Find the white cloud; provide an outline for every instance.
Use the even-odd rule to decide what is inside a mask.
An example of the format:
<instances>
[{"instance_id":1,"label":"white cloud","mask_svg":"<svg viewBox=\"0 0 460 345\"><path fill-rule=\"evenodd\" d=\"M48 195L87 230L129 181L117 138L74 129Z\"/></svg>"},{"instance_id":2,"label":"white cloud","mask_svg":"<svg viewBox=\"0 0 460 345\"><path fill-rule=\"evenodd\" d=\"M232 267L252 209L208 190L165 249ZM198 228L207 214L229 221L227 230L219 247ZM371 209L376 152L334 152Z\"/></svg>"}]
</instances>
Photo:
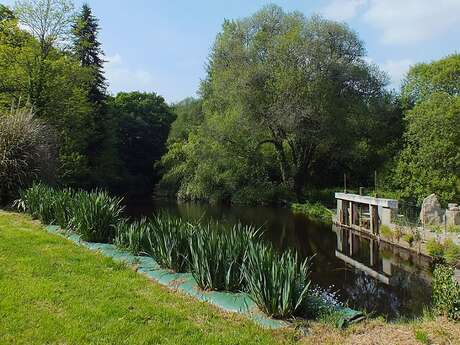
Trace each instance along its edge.
<instances>
[{"instance_id":1,"label":"white cloud","mask_svg":"<svg viewBox=\"0 0 460 345\"><path fill-rule=\"evenodd\" d=\"M364 20L371 25L382 31L382 42L388 44L411 44L429 40L446 32L451 28L460 23L460 0L369 0L369 5L363 16Z\"/></svg>"},{"instance_id":2,"label":"white cloud","mask_svg":"<svg viewBox=\"0 0 460 345\"><path fill-rule=\"evenodd\" d=\"M155 80L153 76L149 71L139 68L132 68L124 62L120 54L116 53L115 55L106 57L107 62L105 64L105 74L109 84L109 90L115 93L122 91L155 91Z\"/></svg>"},{"instance_id":3,"label":"white cloud","mask_svg":"<svg viewBox=\"0 0 460 345\"><path fill-rule=\"evenodd\" d=\"M355 18L361 18L366 23L374 27L380 31L382 36L381 39L383 43L388 44L402 44L400 45L412 44L430 40L443 34L460 24L460 0L331 0L320 12L328 18L341 21L348 20Z\"/></svg>"},{"instance_id":4,"label":"white cloud","mask_svg":"<svg viewBox=\"0 0 460 345\"><path fill-rule=\"evenodd\" d=\"M367 0L333 0L321 10L322 14L331 19L341 21L350 20L358 14L358 10L366 4Z\"/></svg>"},{"instance_id":5,"label":"white cloud","mask_svg":"<svg viewBox=\"0 0 460 345\"><path fill-rule=\"evenodd\" d=\"M381 66L382 69L387 72L391 79L390 87L397 89L399 88L403 79L410 68L414 63L411 59L393 60L390 59L384 62Z\"/></svg>"}]
</instances>

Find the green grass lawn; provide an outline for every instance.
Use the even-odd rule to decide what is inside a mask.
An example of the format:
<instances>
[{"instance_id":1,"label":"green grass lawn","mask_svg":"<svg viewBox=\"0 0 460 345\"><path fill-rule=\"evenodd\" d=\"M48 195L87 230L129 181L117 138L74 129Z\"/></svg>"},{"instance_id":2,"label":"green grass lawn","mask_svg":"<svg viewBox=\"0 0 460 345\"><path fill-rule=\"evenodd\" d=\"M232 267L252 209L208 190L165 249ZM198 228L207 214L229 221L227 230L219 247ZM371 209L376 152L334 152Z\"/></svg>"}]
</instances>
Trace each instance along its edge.
<instances>
[{"instance_id":1,"label":"green grass lawn","mask_svg":"<svg viewBox=\"0 0 460 345\"><path fill-rule=\"evenodd\" d=\"M49 234L36 222L25 216L0 211L0 344L174 344L282 344L292 342L293 331L269 331L240 316L223 312L207 304L196 301L179 293L170 291L136 273L132 269L103 256L80 247L61 237Z\"/></svg>"}]
</instances>

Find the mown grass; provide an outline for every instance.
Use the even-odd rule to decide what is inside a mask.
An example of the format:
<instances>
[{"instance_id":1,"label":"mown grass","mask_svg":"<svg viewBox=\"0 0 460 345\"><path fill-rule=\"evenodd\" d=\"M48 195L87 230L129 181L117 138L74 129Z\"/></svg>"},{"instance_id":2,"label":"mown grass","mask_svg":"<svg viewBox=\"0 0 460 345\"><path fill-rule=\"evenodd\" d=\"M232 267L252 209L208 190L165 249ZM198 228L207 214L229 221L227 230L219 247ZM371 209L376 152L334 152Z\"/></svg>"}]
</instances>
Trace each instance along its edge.
<instances>
[{"instance_id":1,"label":"mown grass","mask_svg":"<svg viewBox=\"0 0 460 345\"><path fill-rule=\"evenodd\" d=\"M170 292L135 272L131 269L110 259L76 246L63 238L45 233L39 224L22 215L0 213L0 344L280 344L287 343L290 337L286 332L275 332L262 329L251 321L236 315L223 313L211 306L191 299L178 293Z\"/></svg>"},{"instance_id":2,"label":"mown grass","mask_svg":"<svg viewBox=\"0 0 460 345\"><path fill-rule=\"evenodd\" d=\"M38 223L23 215L8 213L0 211L0 344L188 344L293 344L308 345L315 344L336 345L351 344L414 345L422 343L420 334L432 344L460 344L460 324L444 318L433 318L429 316L417 320L388 323L381 319L369 320L342 330L336 329L323 322L308 322L297 330L268 331L240 316L223 312L211 306L175 292L170 291L140 275L131 269L108 258L77 246L61 237L46 233Z\"/></svg>"}]
</instances>

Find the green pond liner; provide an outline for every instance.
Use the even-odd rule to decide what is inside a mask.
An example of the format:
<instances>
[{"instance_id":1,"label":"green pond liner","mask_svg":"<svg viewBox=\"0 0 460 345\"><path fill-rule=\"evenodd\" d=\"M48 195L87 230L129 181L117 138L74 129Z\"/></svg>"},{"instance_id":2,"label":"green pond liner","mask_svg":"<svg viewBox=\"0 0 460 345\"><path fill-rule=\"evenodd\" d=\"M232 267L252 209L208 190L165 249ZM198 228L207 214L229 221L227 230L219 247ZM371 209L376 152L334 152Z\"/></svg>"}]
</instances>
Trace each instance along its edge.
<instances>
[{"instance_id":1,"label":"green pond liner","mask_svg":"<svg viewBox=\"0 0 460 345\"><path fill-rule=\"evenodd\" d=\"M65 237L77 244L98 252L117 261L126 263L136 267L138 272L171 289L183 292L201 301L209 303L225 311L238 313L247 316L258 324L266 328L273 329L278 329L290 326L287 321L273 319L268 317L259 310L256 305L246 293L236 293L217 291L206 292L200 289L197 284L191 273L176 273L162 268L157 264L153 258L146 256L137 256L133 255L128 252L118 249L115 245L103 243L96 243L83 241L79 235L69 231L63 231L57 226L49 225L44 228L50 233L57 234ZM336 310L341 316L338 321L337 326L342 328L350 324L364 319L363 313L349 308L340 307Z\"/></svg>"}]
</instances>

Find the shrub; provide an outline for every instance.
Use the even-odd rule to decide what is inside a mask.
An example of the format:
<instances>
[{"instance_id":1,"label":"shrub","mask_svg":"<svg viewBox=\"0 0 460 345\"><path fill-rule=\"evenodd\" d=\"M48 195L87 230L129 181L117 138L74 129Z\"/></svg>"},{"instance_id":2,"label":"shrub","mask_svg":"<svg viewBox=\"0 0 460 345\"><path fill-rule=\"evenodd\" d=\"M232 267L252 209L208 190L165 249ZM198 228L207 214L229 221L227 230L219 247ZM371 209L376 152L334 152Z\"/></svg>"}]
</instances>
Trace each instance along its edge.
<instances>
[{"instance_id":1,"label":"shrub","mask_svg":"<svg viewBox=\"0 0 460 345\"><path fill-rule=\"evenodd\" d=\"M150 242L149 239L150 237L151 225L146 218L144 218L132 222L127 219L123 219L118 222L115 228L115 234L114 243L117 247L128 250L130 252L135 255L143 254L148 250Z\"/></svg>"},{"instance_id":2,"label":"shrub","mask_svg":"<svg viewBox=\"0 0 460 345\"><path fill-rule=\"evenodd\" d=\"M80 191L74 195L74 203L72 209L72 217L69 223L72 230L80 234L83 240L94 242L101 242L105 243L110 242L115 238L115 229L117 224L120 220L123 209L121 198L112 197L103 191L89 192Z\"/></svg>"},{"instance_id":3,"label":"shrub","mask_svg":"<svg viewBox=\"0 0 460 345\"><path fill-rule=\"evenodd\" d=\"M188 271L189 267L190 251L189 240L195 227L190 224L185 222L179 218L172 217L168 214L157 214L151 221L151 230L149 233L149 245L146 249L147 254L151 256L157 263L163 267L179 272L184 272Z\"/></svg>"},{"instance_id":4,"label":"shrub","mask_svg":"<svg viewBox=\"0 0 460 345\"><path fill-rule=\"evenodd\" d=\"M447 316L455 320L460 320L460 286L454 279L454 273L453 268L443 265L438 265L433 272L432 295L434 311L439 314Z\"/></svg>"},{"instance_id":5,"label":"shrub","mask_svg":"<svg viewBox=\"0 0 460 345\"><path fill-rule=\"evenodd\" d=\"M442 244L440 243L435 239L431 239L427 242L426 247L426 248L430 256L437 257L443 257L444 255L444 248Z\"/></svg>"},{"instance_id":6,"label":"shrub","mask_svg":"<svg viewBox=\"0 0 460 345\"><path fill-rule=\"evenodd\" d=\"M410 247L412 247L414 240L414 235L411 233L407 233L402 236L402 239L408 243Z\"/></svg>"},{"instance_id":7,"label":"shrub","mask_svg":"<svg viewBox=\"0 0 460 345\"><path fill-rule=\"evenodd\" d=\"M243 275L242 268L244 265L248 244L255 239L258 233L256 229L250 226L236 225L229 229L220 228L216 225L217 229L211 229L212 224L208 224L206 227L202 227L193 233L190 239L191 267L192 274L200 287L206 290L220 290L237 291L241 289L243 285Z\"/></svg>"},{"instance_id":8,"label":"shrub","mask_svg":"<svg viewBox=\"0 0 460 345\"><path fill-rule=\"evenodd\" d=\"M46 180L53 176L53 172L55 164L56 154L55 136L51 129L39 120L33 117L33 113L30 109L26 108L21 109L13 108L10 113L0 115L0 204L4 204L16 198L19 194L19 190L28 186L35 180Z\"/></svg>"},{"instance_id":9,"label":"shrub","mask_svg":"<svg viewBox=\"0 0 460 345\"><path fill-rule=\"evenodd\" d=\"M306 202L308 203L301 204L295 203L291 205L291 209L296 213L301 213L312 219L320 221L326 223L332 223L333 212L321 204L319 203L314 203Z\"/></svg>"},{"instance_id":10,"label":"shrub","mask_svg":"<svg viewBox=\"0 0 460 345\"><path fill-rule=\"evenodd\" d=\"M392 239L393 237L393 232L389 226L382 224L379 229L380 233L381 236L387 239Z\"/></svg>"},{"instance_id":11,"label":"shrub","mask_svg":"<svg viewBox=\"0 0 460 345\"><path fill-rule=\"evenodd\" d=\"M450 264L456 264L457 262L460 258L460 246L454 243L451 239L447 239L444 243L444 259L445 257L447 263Z\"/></svg>"},{"instance_id":12,"label":"shrub","mask_svg":"<svg viewBox=\"0 0 460 345\"><path fill-rule=\"evenodd\" d=\"M310 282L309 276L310 270L310 262L308 258L301 262L297 254L290 251L286 252L281 255L275 252L272 246L260 243L251 243L248 247L248 251L247 260L243 270L247 285L246 289L250 297L260 309L270 316L278 318L285 318L293 316L306 301Z\"/></svg>"}]
</instances>

